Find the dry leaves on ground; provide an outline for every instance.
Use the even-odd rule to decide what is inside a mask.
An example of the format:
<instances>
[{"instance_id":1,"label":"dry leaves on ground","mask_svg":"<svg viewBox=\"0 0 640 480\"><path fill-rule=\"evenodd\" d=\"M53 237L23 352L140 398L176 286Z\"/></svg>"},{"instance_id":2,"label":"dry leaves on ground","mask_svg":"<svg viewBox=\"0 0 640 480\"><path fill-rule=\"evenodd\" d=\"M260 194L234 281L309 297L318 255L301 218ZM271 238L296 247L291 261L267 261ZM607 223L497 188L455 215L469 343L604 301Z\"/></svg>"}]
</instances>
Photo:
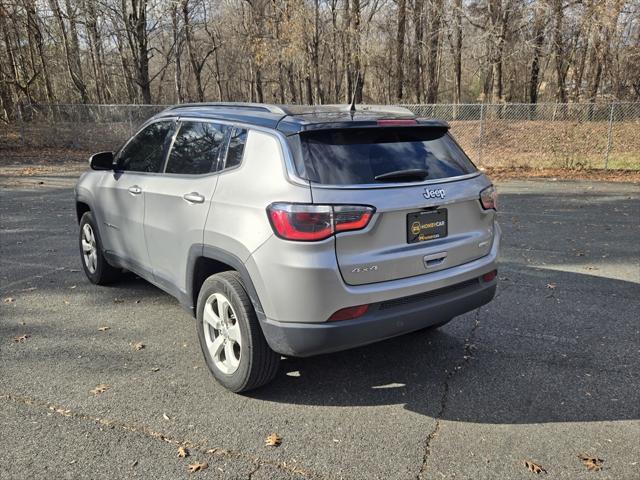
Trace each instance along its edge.
<instances>
[{"instance_id":1,"label":"dry leaves on ground","mask_svg":"<svg viewBox=\"0 0 640 480\"><path fill-rule=\"evenodd\" d=\"M139 342L131 344L134 350L139 351L145 348L145 346L142 342Z\"/></svg>"},{"instance_id":2,"label":"dry leaves on ground","mask_svg":"<svg viewBox=\"0 0 640 480\"><path fill-rule=\"evenodd\" d=\"M13 341L17 343L25 342L27 339L31 337L31 335L29 334L22 334L24 335L17 336L13 338Z\"/></svg>"},{"instance_id":3,"label":"dry leaves on ground","mask_svg":"<svg viewBox=\"0 0 640 480\"><path fill-rule=\"evenodd\" d=\"M583 453L579 453L578 457L584 464L588 471L598 471L602 469L602 464L604 460L588 456Z\"/></svg>"},{"instance_id":4,"label":"dry leaves on ground","mask_svg":"<svg viewBox=\"0 0 640 480\"><path fill-rule=\"evenodd\" d=\"M268 446L278 446L280 445L282 441L281 437L276 434L277 433L271 433L265 440L265 445Z\"/></svg>"},{"instance_id":5,"label":"dry leaves on ground","mask_svg":"<svg viewBox=\"0 0 640 480\"><path fill-rule=\"evenodd\" d=\"M108 330L111 328L108 326L105 326L98 328L98 332L99 331L103 332Z\"/></svg>"},{"instance_id":6,"label":"dry leaves on ground","mask_svg":"<svg viewBox=\"0 0 640 480\"><path fill-rule=\"evenodd\" d=\"M547 473L547 472L544 468L537 464L531 461L525 460L524 463L525 466L530 472L538 474L543 473Z\"/></svg>"},{"instance_id":7,"label":"dry leaves on ground","mask_svg":"<svg viewBox=\"0 0 640 480\"><path fill-rule=\"evenodd\" d=\"M180 458L185 458L189 456L190 454L187 448L183 446L178 447L178 451L177 456Z\"/></svg>"},{"instance_id":8,"label":"dry leaves on ground","mask_svg":"<svg viewBox=\"0 0 640 480\"><path fill-rule=\"evenodd\" d=\"M554 283L548 283L546 286L546 288L551 289L555 289L557 285Z\"/></svg>"},{"instance_id":9,"label":"dry leaves on ground","mask_svg":"<svg viewBox=\"0 0 640 480\"><path fill-rule=\"evenodd\" d=\"M189 464L188 466L188 470L190 473L194 473L200 471L200 470L204 470L208 468L208 464L206 463L197 463L193 464Z\"/></svg>"},{"instance_id":10,"label":"dry leaves on ground","mask_svg":"<svg viewBox=\"0 0 640 480\"><path fill-rule=\"evenodd\" d=\"M93 389L88 392L94 396L103 393L109 389L111 385L105 384L99 384Z\"/></svg>"},{"instance_id":11,"label":"dry leaves on ground","mask_svg":"<svg viewBox=\"0 0 640 480\"><path fill-rule=\"evenodd\" d=\"M69 417L73 414L72 413L70 409L56 408L50 405L49 410L53 411L58 414L67 417Z\"/></svg>"},{"instance_id":12,"label":"dry leaves on ground","mask_svg":"<svg viewBox=\"0 0 640 480\"><path fill-rule=\"evenodd\" d=\"M15 302L15 298L11 297L6 297L8 298L4 298L3 302L6 304L9 304Z\"/></svg>"}]
</instances>

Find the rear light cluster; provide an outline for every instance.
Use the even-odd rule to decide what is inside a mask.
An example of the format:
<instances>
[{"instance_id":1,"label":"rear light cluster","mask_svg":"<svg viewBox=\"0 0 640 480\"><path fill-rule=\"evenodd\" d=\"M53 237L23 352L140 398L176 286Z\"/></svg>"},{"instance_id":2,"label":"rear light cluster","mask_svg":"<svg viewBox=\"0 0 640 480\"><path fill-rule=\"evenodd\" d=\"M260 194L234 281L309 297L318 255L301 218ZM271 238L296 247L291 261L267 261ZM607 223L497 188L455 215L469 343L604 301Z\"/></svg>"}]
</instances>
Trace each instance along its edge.
<instances>
[{"instance_id":1,"label":"rear light cluster","mask_svg":"<svg viewBox=\"0 0 640 480\"><path fill-rule=\"evenodd\" d=\"M358 230L365 228L371 219L375 211L374 207L353 205L319 205L284 203L273 203L267 209L268 214L274 233L283 239L301 241L316 241L323 240L339 232Z\"/></svg>"},{"instance_id":2,"label":"rear light cluster","mask_svg":"<svg viewBox=\"0 0 640 480\"><path fill-rule=\"evenodd\" d=\"M493 185L486 188L480 192L480 202L482 206L485 210L492 209L497 210L497 190Z\"/></svg>"}]
</instances>

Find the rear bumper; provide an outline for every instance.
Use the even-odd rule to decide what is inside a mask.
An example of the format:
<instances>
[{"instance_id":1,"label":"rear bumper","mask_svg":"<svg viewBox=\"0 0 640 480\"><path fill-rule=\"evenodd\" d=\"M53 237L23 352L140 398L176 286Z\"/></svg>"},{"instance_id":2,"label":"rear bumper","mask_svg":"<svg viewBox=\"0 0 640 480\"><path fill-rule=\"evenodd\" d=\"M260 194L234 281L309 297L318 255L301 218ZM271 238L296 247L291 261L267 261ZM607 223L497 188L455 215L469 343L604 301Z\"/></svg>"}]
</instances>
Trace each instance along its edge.
<instances>
[{"instance_id":1,"label":"rear bumper","mask_svg":"<svg viewBox=\"0 0 640 480\"><path fill-rule=\"evenodd\" d=\"M302 323L282 322L266 319L262 322L263 331L272 349L283 355L302 357L345 350L407 333L431 326L479 307L491 301L496 292L497 278L488 283L476 278L464 282L436 290L370 305L369 309L365 315L357 319L328 323Z\"/></svg>"}]
</instances>

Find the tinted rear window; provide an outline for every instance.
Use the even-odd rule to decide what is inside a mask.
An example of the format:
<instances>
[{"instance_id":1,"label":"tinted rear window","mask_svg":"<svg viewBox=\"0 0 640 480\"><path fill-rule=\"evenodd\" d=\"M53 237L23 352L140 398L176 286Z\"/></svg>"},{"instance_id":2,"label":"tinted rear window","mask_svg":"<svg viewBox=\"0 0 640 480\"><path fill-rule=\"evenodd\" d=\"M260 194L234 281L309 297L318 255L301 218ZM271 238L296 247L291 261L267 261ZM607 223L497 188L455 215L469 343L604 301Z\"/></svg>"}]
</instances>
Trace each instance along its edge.
<instances>
[{"instance_id":1,"label":"tinted rear window","mask_svg":"<svg viewBox=\"0 0 640 480\"><path fill-rule=\"evenodd\" d=\"M395 128L384 127L382 128L353 128L338 130L327 130L304 132L300 134L297 166L299 175L315 183L345 185L383 183L375 180L376 176L391 172L412 169L424 169L429 173L425 180L453 177L475 172L476 168L444 128L425 127Z\"/></svg>"},{"instance_id":2,"label":"tinted rear window","mask_svg":"<svg viewBox=\"0 0 640 480\"><path fill-rule=\"evenodd\" d=\"M220 150L225 136L226 126L205 122L183 121L177 134L165 169L166 173L189 174L204 174L215 170Z\"/></svg>"}]
</instances>

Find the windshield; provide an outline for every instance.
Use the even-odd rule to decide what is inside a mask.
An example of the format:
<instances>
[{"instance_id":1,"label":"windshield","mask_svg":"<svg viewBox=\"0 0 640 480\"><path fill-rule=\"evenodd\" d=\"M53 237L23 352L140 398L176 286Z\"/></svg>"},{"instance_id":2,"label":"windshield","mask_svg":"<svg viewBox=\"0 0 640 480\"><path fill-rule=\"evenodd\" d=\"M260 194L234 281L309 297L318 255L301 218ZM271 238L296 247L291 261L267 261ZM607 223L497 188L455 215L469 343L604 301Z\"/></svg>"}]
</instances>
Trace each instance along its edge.
<instances>
[{"instance_id":1,"label":"windshield","mask_svg":"<svg viewBox=\"0 0 640 480\"><path fill-rule=\"evenodd\" d=\"M385 183L384 174L409 170L426 170L426 176L412 179L420 181L453 177L475 172L476 168L449 134L446 128L434 127L405 127L401 128L381 127L379 128L352 128L336 130L325 130L302 132L299 137L297 165L298 175L315 183L335 185L348 185ZM401 178L399 182L408 181Z\"/></svg>"}]
</instances>

